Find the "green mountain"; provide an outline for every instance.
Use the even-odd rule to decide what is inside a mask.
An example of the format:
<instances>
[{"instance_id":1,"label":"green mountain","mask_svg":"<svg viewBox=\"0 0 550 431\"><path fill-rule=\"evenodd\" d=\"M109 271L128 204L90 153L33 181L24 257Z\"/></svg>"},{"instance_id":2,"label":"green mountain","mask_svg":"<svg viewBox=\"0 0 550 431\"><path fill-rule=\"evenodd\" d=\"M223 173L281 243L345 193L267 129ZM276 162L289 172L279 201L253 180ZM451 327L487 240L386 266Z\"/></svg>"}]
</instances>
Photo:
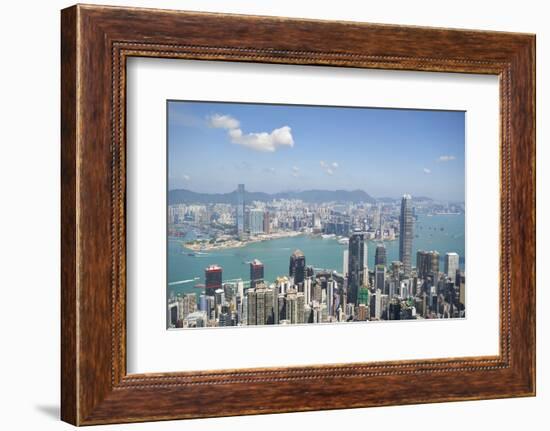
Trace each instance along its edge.
<instances>
[{"instance_id":1,"label":"green mountain","mask_svg":"<svg viewBox=\"0 0 550 431\"><path fill-rule=\"evenodd\" d=\"M343 190L308 190L297 192L283 192L271 194L262 192L253 192L245 191L245 202L258 201L269 201L275 199L299 199L305 202L315 203L330 202L364 202L373 203L377 201L363 190L355 190L351 191ZM168 192L168 201L170 205L181 203L203 203L219 203L234 204L237 200L237 191L226 193L217 193L213 194L205 193L199 193L184 189L175 189Z\"/></svg>"}]
</instances>

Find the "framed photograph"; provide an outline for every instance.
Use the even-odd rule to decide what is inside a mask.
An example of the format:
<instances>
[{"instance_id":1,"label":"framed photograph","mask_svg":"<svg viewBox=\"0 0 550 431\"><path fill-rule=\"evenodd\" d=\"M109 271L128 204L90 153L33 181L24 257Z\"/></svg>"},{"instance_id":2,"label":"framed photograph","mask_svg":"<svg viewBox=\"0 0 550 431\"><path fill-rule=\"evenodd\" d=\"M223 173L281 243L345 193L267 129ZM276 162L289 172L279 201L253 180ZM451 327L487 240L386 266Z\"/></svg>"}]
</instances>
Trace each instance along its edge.
<instances>
[{"instance_id":1,"label":"framed photograph","mask_svg":"<svg viewBox=\"0 0 550 431\"><path fill-rule=\"evenodd\" d=\"M527 396L535 395L535 35L81 5L62 10L62 287L62 419L76 425L84 425Z\"/></svg>"}]
</instances>

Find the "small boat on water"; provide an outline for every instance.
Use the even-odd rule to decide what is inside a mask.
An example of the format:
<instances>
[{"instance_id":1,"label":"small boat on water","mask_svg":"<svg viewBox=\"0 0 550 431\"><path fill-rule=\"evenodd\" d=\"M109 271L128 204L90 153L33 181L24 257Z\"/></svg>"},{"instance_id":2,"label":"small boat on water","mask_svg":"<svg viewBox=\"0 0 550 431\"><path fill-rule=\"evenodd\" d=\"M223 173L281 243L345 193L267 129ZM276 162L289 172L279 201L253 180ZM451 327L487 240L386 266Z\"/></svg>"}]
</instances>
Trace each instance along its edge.
<instances>
[{"instance_id":1,"label":"small boat on water","mask_svg":"<svg viewBox=\"0 0 550 431\"><path fill-rule=\"evenodd\" d=\"M209 253L198 251L194 252L188 252L187 255L192 257L196 257L207 256L208 254Z\"/></svg>"}]
</instances>

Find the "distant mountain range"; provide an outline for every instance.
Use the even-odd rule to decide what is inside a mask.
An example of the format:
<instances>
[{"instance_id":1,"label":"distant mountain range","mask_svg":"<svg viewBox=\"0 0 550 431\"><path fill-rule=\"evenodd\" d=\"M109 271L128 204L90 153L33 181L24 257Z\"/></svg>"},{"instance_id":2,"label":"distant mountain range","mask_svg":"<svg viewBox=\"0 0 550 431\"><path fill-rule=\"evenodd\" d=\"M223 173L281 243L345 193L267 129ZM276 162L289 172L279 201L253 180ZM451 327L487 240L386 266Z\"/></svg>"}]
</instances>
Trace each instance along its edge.
<instances>
[{"instance_id":1,"label":"distant mountain range","mask_svg":"<svg viewBox=\"0 0 550 431\"><path fill-rule=\"evenodd\" d=\"M347 191L345 190L308 190L296 192L281 192L272 194L261 192L253 192L245 191L245 201L249 202L254 201L270 201L274 199L298 199L303 201L312 203L333 202L361 202L376 203L377 200L364 191L360 190ZM216 193L212 194L206 193L199 193L184 189L176 189L168 191L168 200L169 204L187 203L217 203L234 204L237 200L237 191L226 193Z\"/></svg>"}]
</instances>

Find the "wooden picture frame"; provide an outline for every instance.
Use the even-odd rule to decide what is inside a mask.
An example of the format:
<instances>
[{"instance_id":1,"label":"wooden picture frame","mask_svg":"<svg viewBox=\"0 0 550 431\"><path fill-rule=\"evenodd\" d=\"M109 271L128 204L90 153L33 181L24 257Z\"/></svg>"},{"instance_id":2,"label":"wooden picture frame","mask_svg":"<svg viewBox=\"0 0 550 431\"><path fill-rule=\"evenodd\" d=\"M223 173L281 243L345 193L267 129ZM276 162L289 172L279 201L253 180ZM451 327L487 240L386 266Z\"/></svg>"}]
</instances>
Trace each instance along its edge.
<instances>
[{"instance_id":1,"label":"wooden picture frame","mask_svg":"<svg viewBox=\"0 0 550 431\"><path fill-rule=\"evenodd\" d=\"M526 396L535 395L535 35L386 25L127 8L77 5L62 11L61 41L62 233L61 417L65 422L81 425L300 411ZM500 355L492 357L475 357L276 368L128 375L126 371L125 151L125 64L130 56L349 67L400 70L453 72L499 75L500 83L501 214L500 219Z\"/></svg>"}]
</instances>

